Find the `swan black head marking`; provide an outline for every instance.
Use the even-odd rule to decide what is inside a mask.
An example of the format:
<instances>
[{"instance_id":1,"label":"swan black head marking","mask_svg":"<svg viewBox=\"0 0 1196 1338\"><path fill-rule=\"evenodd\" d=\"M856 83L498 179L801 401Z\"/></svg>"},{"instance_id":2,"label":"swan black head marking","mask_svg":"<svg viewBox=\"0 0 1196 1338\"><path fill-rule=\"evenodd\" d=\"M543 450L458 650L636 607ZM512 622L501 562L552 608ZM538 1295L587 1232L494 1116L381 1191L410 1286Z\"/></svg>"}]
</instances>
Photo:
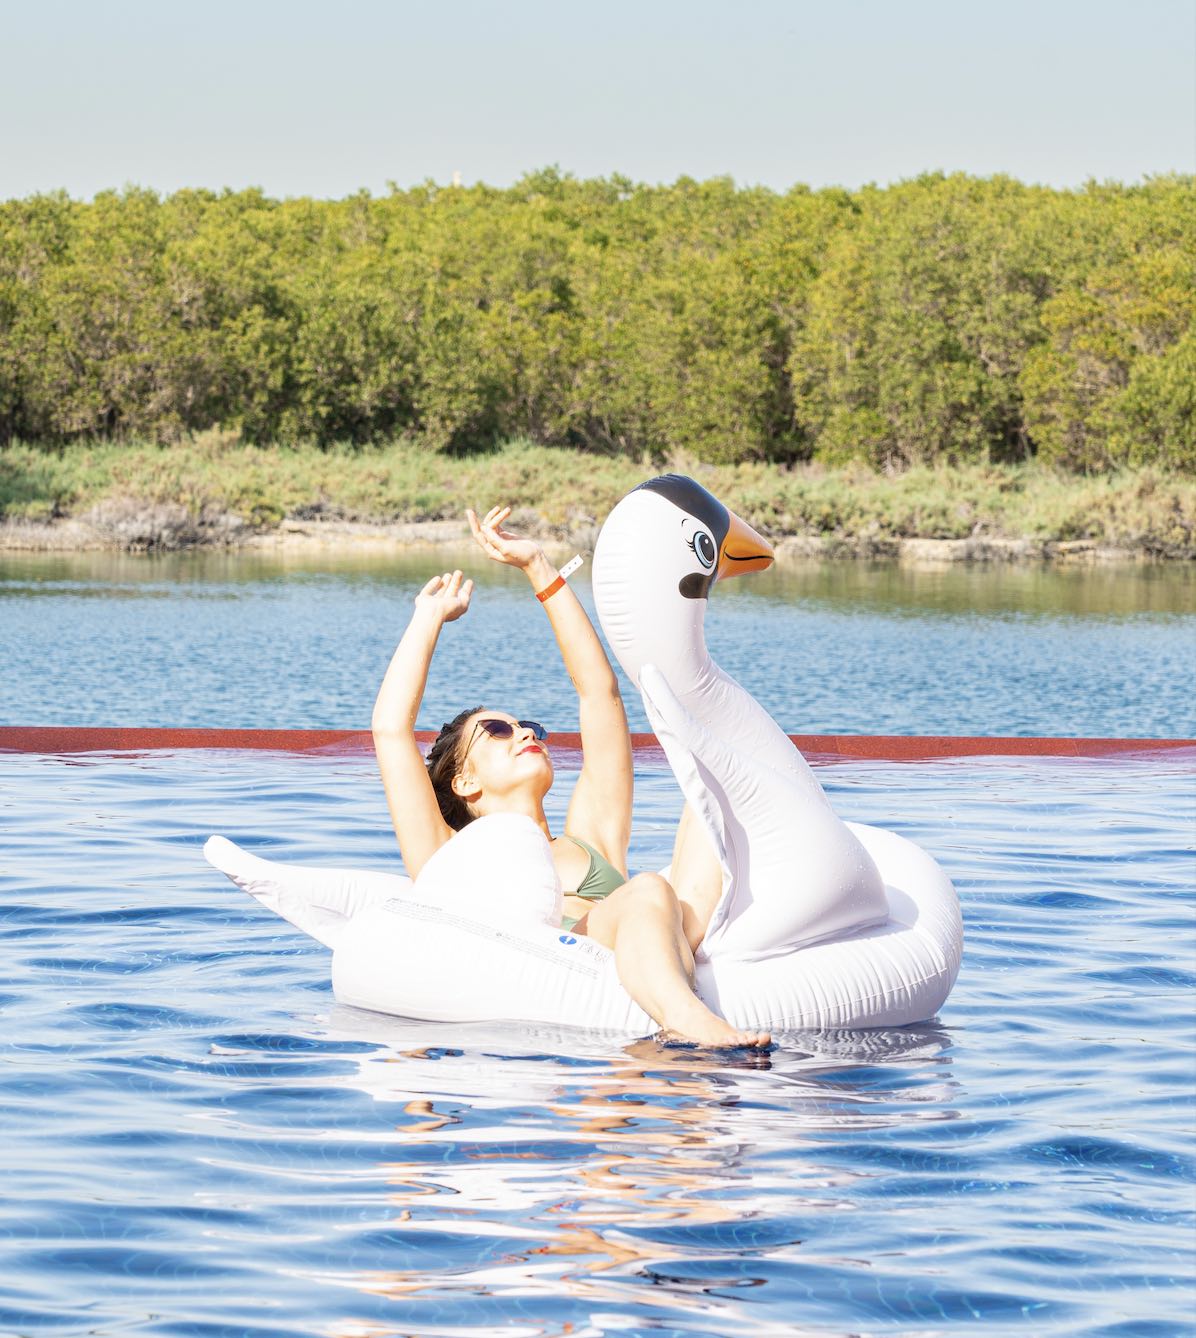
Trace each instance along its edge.
<instances>
[{"instance_id":1,"label":"swan black head marking","mask_svg":"<svg viewBox=\"0 0 1196 1338\"><path fill-rule=\"evenodd\" d=\"M675 474L666 474L644 482L635 490L644 489L657 493L706 527L713 538L716 552L720 552L730 526L730 516L727 508L702 486L689 477ZM713 568L708 572L686 574L677 585L682 597L697 599L707 598L716 573Z\"/></svg>"}]
</instances>

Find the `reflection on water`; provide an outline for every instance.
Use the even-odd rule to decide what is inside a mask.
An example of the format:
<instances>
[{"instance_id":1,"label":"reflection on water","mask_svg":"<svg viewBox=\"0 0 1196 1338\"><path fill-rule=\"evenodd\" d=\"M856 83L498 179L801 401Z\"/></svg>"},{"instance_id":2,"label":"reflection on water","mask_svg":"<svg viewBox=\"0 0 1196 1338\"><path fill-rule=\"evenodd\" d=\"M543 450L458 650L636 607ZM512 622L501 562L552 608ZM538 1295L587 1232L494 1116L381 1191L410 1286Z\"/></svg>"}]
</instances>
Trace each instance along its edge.
<instances>
[{"instance_id":1,"label":"reflection on water","mask_svg":"<svg viewBox=\"0 0 1196 1338\"><path fill-rule=\"evenodd\" d=\"M725 587L741 597L784 601L805 600L840 608L884 612L1041 615L1107 618L1148 614L1191 614L1196 606L1196 568L1187 563L1091 564L1016 563L909 565L878 561L788 561ZM66 591L87 598L131 597L158 598L181 592L231 599L247 586L334 581L345 586L419 587L431 572L455 565L486 584L523 591L523 578L481 558L473 547L444 546L380 554L372 551L274 552L267 550L185 552L157 555L100 552L48 553L0 552L0 597L52 597Z\"/></svg>"},{"instance_id":2,"label":"reflection on water","mask_svg":"<svg viewBox=\"0 0 1196 1338\"><path fill-rule=\"evenodd\" d=\"M229 554L123 555L0 555L0 613L5 633L6 673L0 680L0 722L35 724L366 728L376 687L408 616L412 595L440 565L459 561L480 583L469 617L446 630L430 679L420 724L431 728L478 701L544 720L559 731L576 728L576 703L547 626L522 577L472 555L431 550L398 556ZM1180 737L1196 735L1189 666L1196 651L1196 572L1185 565L1082 567L956 565L932 569L848 562L783 566L716 587L707 624L712 653L792 732ZM639 701L624 685L633 728L647 728ZM583 569L572 584L589 603L588 573Z\"/></svg>"},{"instance_id":3,"label":"reflection on water","mask_svg":"<svg viewBox=\"0 0 1196 1338\"><path fill-rule=\"evenodd\" d=\"M915 617L927 614L992 615L1098 618L1134 617L1146 614L1191 614L1196 607L1196 570L1189 564L1061 566L1037 563L1003 565L956 563L933 566L912 566L875 562L825 562L780 566L760 574L756 589L760 597L819 601L834 607L849 607L887 613L901 611Z\"/></svg>"},{"instance_id":4,"label":"reflection on water","mask_svg":"<svg viewBox=\"0 0 1196 1338\"><path fill-rule=\"evenodd\" d=\"M580 1303L624 1299L629 1280L650 1281L661 1309L674 1322L691 1313L706 1332L746 1332L737 1291L766 1284L754 1263L765 1251L774 1261L800 1252L794 1211L835 1212L851 1206L848 1198L827 1195L828 1181L816 1164L803 1165L800 1149L812 1133L834 1130L848 1137L917 1119L953 1119L948 1035L939 1027L789 1038L772 1056L712 1056L663 1048L646 1039L612 1052L580 1033L524 1028L518 1040L532 1048L520 1055L511 1031L414 1023L337 1008L320 1034L332 1040L369 1039L380 1048L361 1060L355 1083L379 1102L397 1105L394 1130L402 1136L402 1153L379 1162L395 1218L409 1237L463 1237L475 1253L494 1245L494 1260L482 1275L470 1268L471 1284L517 1285L522 1295L571 1298ZM372 1294L425 1300L432 1309L443 1300L443 1279L418 1262L411 1267L355 1272L340 1279ZM855 1177L845 1174L832 1178L846 1196ZM818 1194L803 1198L800 1182L808 1176Z\"/></svg>"}]
</instances>

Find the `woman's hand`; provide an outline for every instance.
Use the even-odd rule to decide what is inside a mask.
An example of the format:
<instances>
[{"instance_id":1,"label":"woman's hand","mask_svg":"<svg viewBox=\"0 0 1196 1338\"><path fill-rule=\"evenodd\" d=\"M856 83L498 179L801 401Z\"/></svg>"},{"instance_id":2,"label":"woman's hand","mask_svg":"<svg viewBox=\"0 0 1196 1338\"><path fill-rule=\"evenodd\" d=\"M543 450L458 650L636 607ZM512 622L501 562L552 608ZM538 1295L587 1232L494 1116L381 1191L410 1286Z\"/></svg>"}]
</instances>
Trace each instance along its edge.
<instances>
[{"instance_id":1,"label":"woman's hand","mask_svg":"<svg viewBox=\"0 0 1196 1338\"><path fill-rule=\"evenodd\" d=\"M473 509L467 510L466 514L475 540L488 557L498 562L526 570L537 558L543 558L541 547L536 541L517 535L510 531L502 528L502 523L511 513L511 507L492 507L480 522Z\"/></svg>"},{"instance_id":2,"label":"woman's hand","mask_svg":"<svg viewBox=\"0 0 1196 1338\"><path fill-rule=\"evenodd\" d=\"M415 597L416 610L429 610L442 624L456 620L467 611L473 590L473 580L462 580L462 571L456 571L432 577Z\"/></svg>"}]
</instances>

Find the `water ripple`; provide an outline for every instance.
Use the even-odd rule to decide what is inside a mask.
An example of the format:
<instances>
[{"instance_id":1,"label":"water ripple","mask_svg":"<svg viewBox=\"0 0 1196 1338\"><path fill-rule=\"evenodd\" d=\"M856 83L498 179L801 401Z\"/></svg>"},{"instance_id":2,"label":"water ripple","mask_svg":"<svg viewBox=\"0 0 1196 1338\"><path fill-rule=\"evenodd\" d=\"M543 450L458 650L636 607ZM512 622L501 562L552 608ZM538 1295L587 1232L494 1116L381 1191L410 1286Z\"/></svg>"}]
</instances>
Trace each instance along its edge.
<instances>
[{"instance_id":1,"label":"water ripple","mask_svg":"<svg viewBox=\"0 0 1196 1338\"><path fill-rule=\"evenodd\" d=\"M968 945L961 980L939 1019L925 1026L866 1033L787 1034L769 1057L714 1057L545 1027L450 1026L383 1017L333 1003L326 954L217 879L198 857L209 830L249 836L277 857L394 868L393 838L369 760L197 754L66 760L0 756L7 835L0 898L0 1007L5 1043L0 1053L0 1234L5 1256L0 1331L31 1334L186 1335L615 1334L789 1335L1001 1333L1139 1335L1183 1333L1193 1306L1192 993L1193 798L1190 772L1166 762L857 763L821 773L844 816L898 827L940 857L962 889ZM670 777L648 770L638 777L636 867L666 861L678 804Z\"/></svg>"}]
</instances>

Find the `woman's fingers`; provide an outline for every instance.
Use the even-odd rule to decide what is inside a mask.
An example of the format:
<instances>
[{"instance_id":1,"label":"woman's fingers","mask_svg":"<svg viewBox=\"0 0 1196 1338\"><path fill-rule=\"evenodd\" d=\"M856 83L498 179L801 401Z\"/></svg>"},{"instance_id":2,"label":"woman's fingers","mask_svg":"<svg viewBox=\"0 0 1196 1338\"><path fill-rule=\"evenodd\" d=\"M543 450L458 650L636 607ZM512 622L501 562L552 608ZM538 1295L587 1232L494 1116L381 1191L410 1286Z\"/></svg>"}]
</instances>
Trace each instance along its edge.
<instances>
[{"instance_id":1,"label":"woman's fingers","mask_svg":"<svg viewBox=\"0 0 1196 1338\"><path fill-rule=\"evenodd\" d=\"M479 520L478 514L470 507L465 511L474 539L493 560L508 564L513 561L511 543L519 537L499 528L512 512L510 505L492 506Z\"/></svg>"},{"instance_id":2,"label":"woman's fingers","mask_svg":"<svg viewBox=\"0 0 1196 1338\"><path fill-rule=\"evenodd\" d=\"M467 611L474 587L473 581L465 579L460 569L431 577L422 588L417 598L427 598L433 601L444 621L453 621Z\"/></svg>"},{"instance_id":3,"label":"woman's fingers","mask_svg":"<svg viewBox=\"0 0 1196 1338\"><path fill-rule=\"evenodd\" d=\"M490 512L481 522L473 510L469 509L466 513L475 541L489 552L493 545L493 535L490 525Z\"/></svg>"},{"instance_id":4,"label":"woman's fingers","mask_svg":"<svg viewBox=\"0 0 1196 1338\"><path fill-rule=\"evenodd\" d=\"M441 614L445 622L451 622L461 617L468 609L473 589L473 580L463 580L463 573L459 570L444 575L444 584L441 594Z\"/></svg>"},{"instance_id":5,"label":"woman's fingers","mask_svg":"<svg viewBox=\"0 0 1196 1338\"><path fill-rule=\"evenodd\" d=\"M467 607L474 588L473 579L464 579L462 571L456 569L451 575L445 594L447 598L460 604L462 608Z\"/></svg>"}]
</instances>

